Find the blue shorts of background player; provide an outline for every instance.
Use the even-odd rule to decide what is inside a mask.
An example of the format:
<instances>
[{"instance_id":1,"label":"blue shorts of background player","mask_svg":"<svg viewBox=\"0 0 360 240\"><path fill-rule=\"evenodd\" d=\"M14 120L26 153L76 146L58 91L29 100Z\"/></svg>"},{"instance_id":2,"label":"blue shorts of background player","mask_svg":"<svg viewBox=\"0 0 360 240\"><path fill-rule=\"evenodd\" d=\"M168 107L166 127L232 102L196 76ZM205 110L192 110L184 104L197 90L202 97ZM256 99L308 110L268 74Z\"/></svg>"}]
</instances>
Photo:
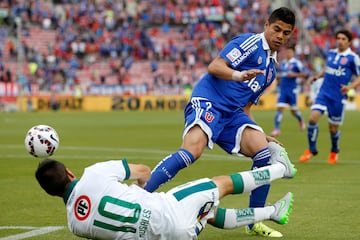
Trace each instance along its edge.
<instances>
[{"instance_id":1,"label":"blue shorts of background player","mask_svg":"<svg viewBox=\"0 0 360 240\"><path fill-rule=\"evenodd\" d=\"M299 124L300 130L304 131L306 127L301 113L298 109L297 102L298 95L297 94L296 89L295 89L291 91L282 91L280 90L277 102L277 109L274 120L274 128L271 133L271 136L275 137L281 134L280 127L283 116L283 110L288 107L290 107L291 114L296 118Z\"/></svg>"}]
</instances>

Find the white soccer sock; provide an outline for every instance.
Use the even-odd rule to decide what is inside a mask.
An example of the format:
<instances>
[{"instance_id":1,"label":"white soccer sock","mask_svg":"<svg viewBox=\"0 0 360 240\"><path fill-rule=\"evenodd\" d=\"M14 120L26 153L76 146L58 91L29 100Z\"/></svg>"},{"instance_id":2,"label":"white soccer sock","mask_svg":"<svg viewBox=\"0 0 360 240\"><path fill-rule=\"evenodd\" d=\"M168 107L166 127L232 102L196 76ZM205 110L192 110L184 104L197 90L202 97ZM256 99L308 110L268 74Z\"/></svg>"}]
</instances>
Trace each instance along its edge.
<instances>
[{"instance_id":1,"label":"white soccer sock","mask_svg":"<svg viewBox=\"0 0 360 240\"><path fill-rule=\"evenodd\" d=\"M272 181L278 179L283 178L286 169L284 165L280 163L276 163L276 164L271 165L252 170L253 171L239 172L239 173L242 177L244 184L244 188L243 192L250 192L260 186L265 185L263 184L268 184Z\"/></svg>"},{"instance_id":2,"label":"white soccer sock","mask_svg":"<svg viewBox=\"0 0 360 240\"><path fill-rule=\"evenodd\" d=\"M258 208L253 208L231 209L225 209L224 208L225 212L224 220L222 228L225 229L231 229L247 225L266 220L269 220L271 215L275 210L276 209L272 206L266 206L268 207Z\"/></svg>"}]
</instances>

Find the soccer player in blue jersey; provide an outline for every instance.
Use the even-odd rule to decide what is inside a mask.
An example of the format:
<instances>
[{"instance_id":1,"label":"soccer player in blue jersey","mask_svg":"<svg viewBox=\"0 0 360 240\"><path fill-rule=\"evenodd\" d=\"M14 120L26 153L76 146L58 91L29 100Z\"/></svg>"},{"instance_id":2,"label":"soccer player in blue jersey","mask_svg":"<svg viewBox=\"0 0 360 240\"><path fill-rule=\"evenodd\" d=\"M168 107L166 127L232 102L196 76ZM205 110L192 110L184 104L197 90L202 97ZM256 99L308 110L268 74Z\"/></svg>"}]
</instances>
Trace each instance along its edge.
<instances>
[{"instance_id":1,"label":"soccer player in blue jersey","mask_svg":"<svg viewBox=\"0 0 360 240\"><path fill-rule=\"evenodd\" d=\"M308 147L300 158L300 162L307 162L312 157L318 153L316 144L319 131L318 122L320 118L326 111L328 115L328 120L331 144L331 148L328 160L328 164L335 164L337 161L339 149L340 132L339 127L343 123L345 104L347 97L347 92L351 89L353 89L360 85L360 57L352 51L351 48L352 35L350 31L343 29L336 32L336 37L337 49L332 49L327 53L326 68L320 73L312 77L311 81L314 81L319 78L323 77L324 79L314 103L312 105L308 125ZM353 75L357 76L354 80L352 77Z\"/></svg>"},{"instance_id":2,"label":"soccer player in blue jersey","mask_svg":"<svg viewBox=\"0 0 360 240\"><path fill-rule=\"evenodd\" d=\"M150 179L146 184L145 189L152 192L160 186L170 180L182 169L189 166L201 156L206 147L213 149L214 142L229 154L244 155L252 158L253 162L252 169L269 165L271 153L268 147L268 142L277 140L266 135L261 127L256 124L250 110L251 106L258 103L260 97L268 86L272 83L276 75L275 64L278 50L288 41L292 34L295 24L295 14L288 8L282 7L273 11L264 25L264 32L258 34L252 33L241 34L234 38L221 50L219 54L208 66L208 71L194 87L191 98L184 111L185 119L185 125L183 133L183 141L180 149L166 157L154 168ZM249 207L264 207L270 186L267 184L251 192ZM253 235L259 235L271 237L282 237L281 233L268 227L261 222L248 227L246 232Z\"/></svg>"},{"instance_id":3,"label":"soccer player in blue jersey","mask_svg":"<svg viewBox=\"0 0 360 240\"><path fill-rule=\"evenodd\" d=\"M299 124L301 130L305 130L305 124L302 117L301 113L298 109L297 104L298 90L298 86L297 79L306 77L305 69L301 61L295 58L295 50L293 46L289 46L286 48L285 59L281 62L279 72L280 70L279 85L279 92L277 102L277 111L275 115L274 123L274 128L272 132L271 131L271 136L277 136L281 133L280 129L280 125L283 117L283 111L285 107L290 106L290 110L292 114L297 120Z\"/></svg>"}]
</instances>

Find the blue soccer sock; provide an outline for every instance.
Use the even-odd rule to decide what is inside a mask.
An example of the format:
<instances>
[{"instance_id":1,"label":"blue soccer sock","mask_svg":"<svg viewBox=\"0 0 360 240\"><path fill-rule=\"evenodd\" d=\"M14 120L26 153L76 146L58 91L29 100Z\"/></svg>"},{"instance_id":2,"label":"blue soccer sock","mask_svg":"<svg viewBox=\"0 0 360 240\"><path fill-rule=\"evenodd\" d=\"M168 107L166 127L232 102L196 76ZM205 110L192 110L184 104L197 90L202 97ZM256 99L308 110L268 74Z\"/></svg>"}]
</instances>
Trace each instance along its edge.
<instances>
[{"instance_id":1,"label":"blue soccer sock","mask_svg":"<svg viewBox=\"0 0 360 240\"><path fill-rule=\"evenodd\" d=\"M331 134L331 152L335 152L337 153L339 152L339 148L338 145L341 133L342 132L338 131L334 134L331 133L330 136Z\"/></svg>"},{"instance_id":2,"label":"blue soccer sock","mask_svg":"<svg viewBox=\"0 0 360 240\"><path fill-rule=\"evenodd\" d=\"M317 138L319 133L319 129L318 124L313 124L309 123L308 128L308 138L309 148L312 153L317 154L317 146L316 148Z\"/></svg>"},{"instance_id":3,"label":"blue soccer sock","mask_svg":"<svg viewBox=\"0 0 360 240\"><path fill-rule=\"evenodd\" d=\"M178 172L180 170L192 164L195 160L192 154L188 151L184 149L179 149L178 151L170 155L165 158L154 168L152 172L151 177L145 185L144 189L150 192L154 191L160 186L173 178Z\"/></svg>"},{"instance_id":4,"label":"blue soccer sock","mask_svg":"<svg viewBox=\"0 0 360 240\"><path fill-rule=\"evenodd\" d=\"M260 207L264 207L270 187L270 184L266 184L264 185L259 187L252 191L250 196L250 200L249 207L251 208ZM252 169L254 169L265 166L270 165L269 162L271 156L270 152L268 148L264 148L256 153L252 158L253 160L253 164ZM251 229L253 225L249 225L250 230Z\"/></svg>"},{"instance_id":5,"label":"blue soccer sock","mask_svg":"<svg viewBox=\"0 0 360 240\"><path fill-rule=\"evenodd\" d=\"M274 128L276 129L280 129L280 125L283 117L283 113L281 111L277 111L275 115L275 124Z\"/></svg>"}]
</instances>

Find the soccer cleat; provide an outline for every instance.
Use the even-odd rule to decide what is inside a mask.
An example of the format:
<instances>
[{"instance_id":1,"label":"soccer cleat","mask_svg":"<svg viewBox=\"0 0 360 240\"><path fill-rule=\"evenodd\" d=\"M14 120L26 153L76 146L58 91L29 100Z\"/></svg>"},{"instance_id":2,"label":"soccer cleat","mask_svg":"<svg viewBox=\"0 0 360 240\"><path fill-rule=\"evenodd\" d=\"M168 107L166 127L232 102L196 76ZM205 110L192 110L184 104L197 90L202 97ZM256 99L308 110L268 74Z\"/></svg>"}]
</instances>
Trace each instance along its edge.
<instances>
[{"instance_id":1,"label":"soccer cleat","mask_svg":"<svg viewBox=\"0 0 360 240\"><path fill-rule=\"evenodd\" d=\"M303 163L304 163L310 160L310 158L316 155L318 153L316 152L311 152L310 149L306 149L303 154L303 155L300 156L299 161Z\"/></svg>"},{"instance_id":2,"label":"soccer cleat","mask_svg":"<svg viewBox=\"0 0 360 240\"><path fill-rule=\"evenodd\" d=\"M293 194L290 192L288 192L283 198L276 202L273 206L275 207L275 211L270 217L270 219L277 223L282 224L287 224L289 220L289 216L292 211L293 201L294 201Z\"/></svg>"},{"instance_id":3,"label":"soccer cleat","mask_svg":"<svg viewBox=\"0 0 360 240\"><path fill-rule=\"evenodd\" d=\"M300 121L299 126L300 124L300 130L303 131L306 129L306 126L304 121L302 121L304 120Z\"/></svg>"},{"instance_id":4,"label":"soccer cleat","mask_svg":"<svg viewBox=\"0 0 360 240\"><path fill-rule=\"evenodd\" d=\"M273 129L272 133L271 131L271 136L274 137L278 136L282 133L281 132L280 130L275 128L276 129Z\"/></svg>"},{"instance_id":5,"label":"soccer cleat","mask_svg":"<svg viewBox=\"0 0 360 240\"><path fill-rule=\"evenodd\" d=\"M328 164L336 164L338 157L338 153L334 152L330 152L328 159Z\"/></svg>"},{"instance_id":6,"label":"soccer cleat","mask_svg":"<svg viewBox=\"0 0 360 240\"><path fill-rule=\"evenodd\" d=\"M245 233L251 235L255 235L267 237L282 237L283 235L279 232L267 226L261 222L260 222L253 225L252 229L248 229L250 228L247 226L245 228Z\"/></svg>"},{"instance_id":7,"label":"soccer cleat","mask_svg":"<svg viewBox=\"0 0 360 240\"><path fill-rule=\"evenodd\" d=\"M285 178L294 178L297 172L297 170L294 165L295 164L292 164L285 149L281 146L278 144L274 142L269 142L268 145L269 150L271 154L270 162L271 164L280 163L284 165L285 167L284 179Z\"/></svg>"}]
</instances>

